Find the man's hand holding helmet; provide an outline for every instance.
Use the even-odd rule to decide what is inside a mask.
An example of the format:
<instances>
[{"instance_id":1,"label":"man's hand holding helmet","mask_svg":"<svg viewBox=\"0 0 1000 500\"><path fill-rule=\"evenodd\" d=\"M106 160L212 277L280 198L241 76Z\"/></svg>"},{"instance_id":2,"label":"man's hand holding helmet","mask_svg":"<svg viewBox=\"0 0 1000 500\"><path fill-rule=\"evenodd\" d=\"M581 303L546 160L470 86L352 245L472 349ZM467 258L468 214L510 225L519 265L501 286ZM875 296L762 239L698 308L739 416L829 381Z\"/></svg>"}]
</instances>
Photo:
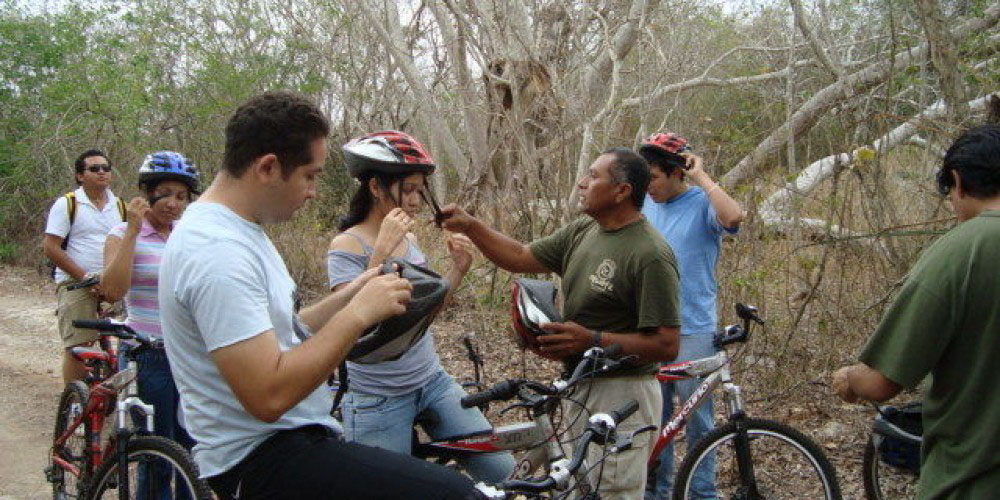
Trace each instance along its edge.
<instances>
[{"instance_id":1,"label":"man's hand holding helmet","mask_svg":"<svg viewBox=\"0 0 1000 500\"><path fill-rule=\"evenodd\" d=\"M536 337L540 345L539 354L549 359L560 360L572 355L581 353L594 346L594 331L571 321L558 323L544 323L538 326L551 333Z\"/></svg>"},{"instance_id":2,"label":"man's hand holding helmet","mask_svg":"<svg viewBox=\"0 0 1000 500\"><path fill-rule=\"evenodd\" d=\"M394 273L381 275L373 278L363 285L348 304L347 309L353 313L366 328L391 317L404 313L411 297L412 286L409 281ZM358 278L374 273L375 270L370 270Z\"/></svg>"}]
</instances>

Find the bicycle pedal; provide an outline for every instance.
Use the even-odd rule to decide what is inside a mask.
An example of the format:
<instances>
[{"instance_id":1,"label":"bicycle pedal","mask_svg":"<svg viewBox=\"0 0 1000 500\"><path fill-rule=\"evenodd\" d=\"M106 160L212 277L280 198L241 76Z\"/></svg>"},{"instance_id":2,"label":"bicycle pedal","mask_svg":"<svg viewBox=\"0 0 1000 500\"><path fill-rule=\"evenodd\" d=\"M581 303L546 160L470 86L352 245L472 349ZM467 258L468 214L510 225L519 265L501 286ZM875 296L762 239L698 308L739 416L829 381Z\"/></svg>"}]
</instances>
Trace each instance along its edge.
<instances>
[{"instance_id":1,"label":"bicycle pedal","mask_svg":"<svg viewBox=\"0 0 1000 500\"><path fill-rule=\"evenodd\" d=\"M54 465L50 465L44 469L45 478L47 482L52 483L56 483L62 481L63 478L62 469Z\"/></svg>"}]
</instances>

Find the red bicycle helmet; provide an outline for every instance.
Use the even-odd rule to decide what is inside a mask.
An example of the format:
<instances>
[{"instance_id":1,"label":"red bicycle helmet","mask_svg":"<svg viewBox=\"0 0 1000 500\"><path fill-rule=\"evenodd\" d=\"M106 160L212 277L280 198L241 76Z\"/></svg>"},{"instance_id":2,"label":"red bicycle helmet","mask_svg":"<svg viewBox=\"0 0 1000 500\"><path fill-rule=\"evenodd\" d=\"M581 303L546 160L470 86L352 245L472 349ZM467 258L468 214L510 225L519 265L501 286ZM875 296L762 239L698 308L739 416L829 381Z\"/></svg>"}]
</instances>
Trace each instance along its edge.
<instances>
[{"instance_id":1,"label":"red bicycle helmet","mask_svg":"<svg viewBox=\"0 0 1000 500\"><path fill-rule=\"evenodd\" d=\"M432 174L435 169L434 161L421 143L409 134L392 130L368 134L350 141L342 147L349 174L356 178L367 172L388 174L417 173Z\"/></svg>"},{"instance_id":2,"label":"red bicycle helmet","mask_svg":"<svg viewBox=\"0 0 1000 500\"><path fill-rule=\"evenodd\" d=\"M640 147L640 152L645 149L653 148L664 152L676 155L687 152L691 150L687 140L679 135L671 132L664 133L654 133L646 139Z\"/></svg>"},{"instance_id":3,"label":"red bicycle helmet","mask_svg":"<svg viewBox=\"0 0 1000 500\"><path fill-rule=\"evenodd\" d=\"M562 318L555 305L556 290L553 283L547 281L522 278L514 281L512 288L512 324L516 333L516 340L521 347L529 349L539 354L539 343L536 337L549 333L540 328L540 324L551 322L561 322Z\"/></svg>"}]
</instances>

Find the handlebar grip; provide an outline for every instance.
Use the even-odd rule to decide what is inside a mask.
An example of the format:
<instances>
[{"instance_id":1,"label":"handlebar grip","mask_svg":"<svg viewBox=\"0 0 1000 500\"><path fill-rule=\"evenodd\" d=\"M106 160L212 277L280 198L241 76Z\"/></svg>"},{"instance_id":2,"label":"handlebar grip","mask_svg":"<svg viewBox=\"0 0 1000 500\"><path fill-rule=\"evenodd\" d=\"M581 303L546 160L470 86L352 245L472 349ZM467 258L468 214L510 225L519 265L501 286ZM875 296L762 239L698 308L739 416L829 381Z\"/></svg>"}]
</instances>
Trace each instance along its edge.
<instances>
[{"instance_id":1,"label":"handlebar grip","mask_svg":"<svg viewBox=\"0 0 1000 500\"><path fill-rule=\"evenodd\" d=\"M633 399L628 401L615 410L613 410L609 413L616 425L628 418L638 410L639 406L638 402Z\"/></svg>"},{"instance_id":2,"label":"handlebar grip","mask_svg":"<svg viewBox=\"0 0 1000 500\"><path fill-rule=\"evenodd\" d=\"M97 277L93 277L74 283L70 284L65 287L67 291L71 291L83 288L91 287L100 283L100 279Z\"/></svg>"},{"instance_id":3,"label":"handlebar grip","mask_svg":"<svg viewBox=\"0 0 1000 500\"><path fill-rule=\"evenodd\" d=\"M498 383L485 391L464 396L461 400L460 403L463 408L470 408L482 405L495 400L508 400L514 397L521 381L517 380L509 379Z\"/></svg>"},{"instance_id":4,"label":"handlebar grip","mask_svg":"<svg viewBox=\"0 0 1000 500\"><path fill-rule=\"evenodd\" d=\"M100 320L84 319L77 320L73 320L72 325L77 328L85 329L89 329L108 332L118 330L119 325L105 319Z\"/></svg>"}]
</instances>

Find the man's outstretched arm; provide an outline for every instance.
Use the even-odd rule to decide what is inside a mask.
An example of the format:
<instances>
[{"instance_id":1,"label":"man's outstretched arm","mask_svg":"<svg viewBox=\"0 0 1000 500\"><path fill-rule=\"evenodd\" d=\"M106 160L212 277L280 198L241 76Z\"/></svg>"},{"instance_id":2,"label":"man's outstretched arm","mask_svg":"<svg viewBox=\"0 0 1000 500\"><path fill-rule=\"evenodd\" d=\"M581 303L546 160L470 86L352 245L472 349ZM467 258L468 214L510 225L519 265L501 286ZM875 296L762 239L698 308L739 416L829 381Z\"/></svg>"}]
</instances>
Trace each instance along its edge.
<instances>
[{"instance_id":1,"label":"man's outstretched arm","mask_svg":"<svg viewBox=\"0 0 1000 500\"><path fill-rule=\"evenodd\" d=\"M546 273L551 271L535 258L529 247L488 226L480 220L468 214L455 204L450 204L442 208L442 214L444 218L443 227L448 230L464 234L468 236L485 257L501 268L511 272L524 273Z\"/></svg>"}]
</instances>

